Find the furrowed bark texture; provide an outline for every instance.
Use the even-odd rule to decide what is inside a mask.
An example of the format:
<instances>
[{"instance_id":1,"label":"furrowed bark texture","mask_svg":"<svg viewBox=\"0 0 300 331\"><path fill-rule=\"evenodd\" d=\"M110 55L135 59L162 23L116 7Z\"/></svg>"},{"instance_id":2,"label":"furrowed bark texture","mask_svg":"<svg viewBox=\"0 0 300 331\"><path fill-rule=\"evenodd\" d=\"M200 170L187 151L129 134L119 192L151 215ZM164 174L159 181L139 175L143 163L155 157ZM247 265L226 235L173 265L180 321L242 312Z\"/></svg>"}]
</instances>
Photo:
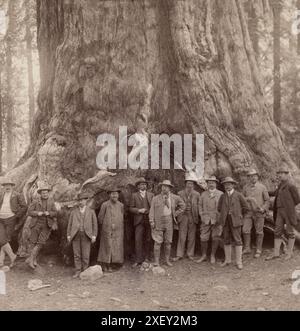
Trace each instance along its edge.
<instances>
[{"instance_id":1,"label":"furrowed bark texture","mask_svg":"<svg viewBox=\"0 0 300 331\"><path fill-rule=\"evenodd\" d=\"M281 132L274 123L273 117L266 107L259 74L241 0L169 0L109 1L87 0L38 0L38 42L41 64L41 87L39 97L39 108L35 117L32 133L32 145L20 164L30 156L36 159L38 179L46 179L59 190L82 182L96 174L96 137L103 132L117 133L119 125L127 125L131 133L135 132L141 124L141 118L147 133L205 133L206 174L215 174L222 177L231 174L241 178L248 167L256 165L267 182L281 162L286 162L294 172L299 171L292 162L284 145Z\"/></svg>"}]
</instances>

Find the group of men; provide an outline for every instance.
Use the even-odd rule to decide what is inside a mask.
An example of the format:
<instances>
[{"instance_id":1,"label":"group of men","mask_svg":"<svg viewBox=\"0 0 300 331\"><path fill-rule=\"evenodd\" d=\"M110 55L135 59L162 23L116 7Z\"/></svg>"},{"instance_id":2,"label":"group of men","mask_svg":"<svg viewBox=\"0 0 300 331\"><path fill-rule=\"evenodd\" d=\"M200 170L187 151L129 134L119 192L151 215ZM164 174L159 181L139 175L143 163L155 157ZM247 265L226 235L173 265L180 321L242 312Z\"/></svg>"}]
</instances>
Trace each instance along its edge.
<instances>
[{"instance_id":1,"label":"group of men","mask_svg":"<svg viewBox=\"0 0 300 331\"><path fill-rule=\"evenodd\" d=\"M176 195L171 192L173 185L168 179L161 183L161 193L154 197L152 193L147 192L147 181L142 179L137 182L137 192L131 197L130 212L134 214L136 261L135 266L142 264L144 260L149 260L150 254L151 241L154 241L154 265L159 266L161 245L164 244L165 262L168 266L184 257L185 253L190 260L201 263L208 259L208 248L211 241L210 260L212 264L216 264L216 252L219 246L224 246L225 260L220 266L231 265L232 247L235 247L236 265L239 270L243 269L242 255L251 253L251 233L254 226L256 234L256 245L255 258L261 258L264 234L264 226L265 218L270 206L270 198L267 188L259 180L259 173L253 168L247 174L248 182L240 193L236 189L237 182L232 177L226 177L221 183L224 188L224 192L217 189L219 181L214 175L206 179L208 189L200 194L194 189L198 180L188 174L185 179L185 188ZM286 255L286 260L292 257L295 240L294 228L297 224L297 219L295 207L300 203L299 193L296 187L289 179L289 170L285 167L281 167L277 172L279 184L275 193L274 212L275 229L274 242L274 253L266 259L271 260L280 257L280 250L285 230L288 237L288 245ZM194 257L197 225L200 224L201 256L197 261ZM170 255L174 229L178 229L178 238L176 256L171 262Z\"/></svg>"},{"instance_id":2,"label":"group of men","mask_svg":"<svg viewBox=\"0 0 300 331\"><path fill-rule=\"evenodd\" d=\"M172 193L173 185L168 179L160 182L160 193L156 196L148 190L148 183L143 177L136 182L137 191L131 195L129 210L133 217L135 249L135 267L153 259L154 266L160 266L161 245L163 245L166 265L171 266L186 255L190 260L201 263L209 259L212 264L216 264L216 252L219 246L224 247L225 259L221 266L231 265L232 246L235 250L237 269L243 269L242 255L251 253L251 231L254 226L256 233L256 249L254 257L259 258L262 253L265 217L271 204L267 188L260 182L258 172L253 169L248 172L248 182L240 193L236 189L237 182L232 177L227 177L220 182L224 188L224 192L217 189L219 181L214 175L206 179L207 189L201 194L196 191L197 179L190 174L185 176L185 188L176 194ZM67 240L73 247L75 271L74 277L78 277L80 273L89 267L91 247L100 232L100 243L98 259L104 270L109 272L124 262L124 206L119 200L120 189L113 188L108 191L109 199L102 204L97 218L94 210L88 206L89 194L80 192L77 197L78 203L70 214L67 230ZM7 179L1 183L4 189L0 199L0 268L4 265L5 253L10 257L10 267L14 265L16 256L10 245L13 232L22 225L22 220L27 212L27 218L23 231L29 229L28 239L30 246L30 254L26 261L33 270L38 264L37 255L50 236L51 231L56 230L58 213L53 200L49 195L51 188L45 184L38 188L39 198L30 204L28 211L23 195L13 191L14 182ZM289 170L281 167L277 172L279 183L275 196L275 201L273 210L275 224L274 253L266 259L270 260L280 257L280 249L285 231L288 237L287 260L292 257L295 240L294 227L298 224L295 208L300 202L300 198L296 186L289 181ZM200 260L194 258L197 227L200 225L201 254ZM178 239L175 258L171 258L171 251L174 229L178 229Z\"/></svg>"}]
</instances>

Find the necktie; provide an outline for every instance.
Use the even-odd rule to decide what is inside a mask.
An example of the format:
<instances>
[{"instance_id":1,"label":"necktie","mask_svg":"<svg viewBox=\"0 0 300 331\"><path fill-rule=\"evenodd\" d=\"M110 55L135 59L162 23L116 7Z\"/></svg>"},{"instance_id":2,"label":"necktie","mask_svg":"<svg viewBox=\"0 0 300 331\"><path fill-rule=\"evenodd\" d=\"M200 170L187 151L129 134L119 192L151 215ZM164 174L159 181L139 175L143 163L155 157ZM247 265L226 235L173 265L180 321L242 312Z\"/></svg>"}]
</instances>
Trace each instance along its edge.
<instances>
[{"instance_id":1,"label":"necktie","mask_svg":"<svg viewBox=\"0 0 300 331\"><path fill-rule=\"evenodd\" d=\"M165 205L169 208L168 209L170 208L168 197L169 196L164 196L164 201Z\"/></svg>"}]
</instances>

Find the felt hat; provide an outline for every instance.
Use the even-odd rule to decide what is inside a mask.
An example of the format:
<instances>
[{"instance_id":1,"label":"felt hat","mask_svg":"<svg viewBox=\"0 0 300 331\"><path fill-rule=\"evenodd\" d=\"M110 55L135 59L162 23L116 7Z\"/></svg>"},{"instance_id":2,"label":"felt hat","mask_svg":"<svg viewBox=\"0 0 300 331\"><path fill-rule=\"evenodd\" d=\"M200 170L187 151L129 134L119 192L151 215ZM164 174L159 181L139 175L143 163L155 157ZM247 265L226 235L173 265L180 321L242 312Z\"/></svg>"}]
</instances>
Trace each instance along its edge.
<instances>
[{"instance_id":1,"label":"felt hat","mask_svg":"<svg viewBox=\"0 0 300 331\"><path fill-rule=\"evenodd\" d=\"M173 189L174 185L171 185L173 184L169 181L171 180L163 180L163 182L159 183L159 186L165 185L166 186L172 187Z\"/></svg>"}]
</instances>

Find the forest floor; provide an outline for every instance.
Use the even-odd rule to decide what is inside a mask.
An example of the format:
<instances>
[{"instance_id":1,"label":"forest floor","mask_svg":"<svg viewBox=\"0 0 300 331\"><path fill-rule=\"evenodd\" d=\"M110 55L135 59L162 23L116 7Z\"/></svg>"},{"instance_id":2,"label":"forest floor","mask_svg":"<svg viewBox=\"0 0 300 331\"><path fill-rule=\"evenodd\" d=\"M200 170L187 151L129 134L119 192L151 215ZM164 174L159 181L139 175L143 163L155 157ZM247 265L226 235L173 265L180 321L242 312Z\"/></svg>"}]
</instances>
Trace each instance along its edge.
<instances>
[{"instance_id":1,"label":"forest floor","mask_svg":"<svg viewBox=\"0 0 300 331\"><path fill-rule=\"evenodd\" d=\"M259 260L250 257L244 258L244 269L240 272L233 266L221 268L219 264L212 266L207 262L200 265L186 259L175 263L173 267L166 267L166 276L153 275L152 271L142 272L137 269L133 269L129 263L125 264L119 271L107 274L96 282L90 283L77 279L72 279L72 268L63 266L58 262L53 261L42 264L42 273L34 274L22 261L18 262L14 269L6 273L7 279L7 294L0 296L0 310L283 310L295 310L300 308L300 295L292 294L292 273L300 268L300 252L298 248L290 261L284 261L284 257L275 261L267 262L263 259L270 253L269 248ZM46 285L50 283L51 287L31 292L27 287L29 279L41 279Z\"/></svg>"}]
</instances>

